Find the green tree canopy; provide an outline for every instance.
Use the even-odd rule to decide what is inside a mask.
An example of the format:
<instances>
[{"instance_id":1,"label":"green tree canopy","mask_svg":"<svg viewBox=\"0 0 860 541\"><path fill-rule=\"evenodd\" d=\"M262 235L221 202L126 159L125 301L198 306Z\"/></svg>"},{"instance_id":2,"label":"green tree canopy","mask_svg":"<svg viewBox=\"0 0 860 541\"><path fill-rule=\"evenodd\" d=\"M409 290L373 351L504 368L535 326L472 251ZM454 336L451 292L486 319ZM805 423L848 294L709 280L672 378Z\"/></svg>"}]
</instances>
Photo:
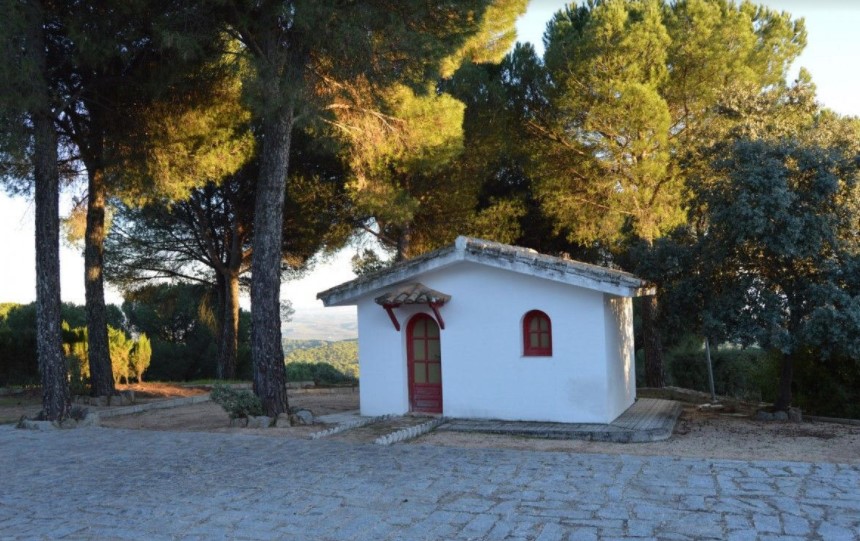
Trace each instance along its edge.
<instances>
[{"instance_id":1,"label":"green tree canopy","mask_svg":"<svg viewBox=\"0 0 860 541\"><path fill-rule=\"evenodd\" d=\"M665 4L657 0L607 0L566 8L555 15L546 28L544 64L550 82L543 95L544 105L524 119L542 144L536 147L541 159L532 161L540 195L547 210L573 241L587 244L596 240L613 242L632 234L651 241L685 221L684 179L696 162L697 148L714 142L716 106L726 93L733 94L743 90L757 92L783 85L787 69L803 48L806 36L802 20L792 20L788 14L746 3L739 5L721 0L690 0Z\"/></svg>"},{"instance_id":2,"label":"green tree canopy","mask_svg":"<svg viewBox=\"0 0 860 541\"><path fill-rule=\"evenodd\" d=\"M679 300L699 309L701 330L706 336L757 345L780 353L782 370L776 407L783 410L791 404L794 360L811 352L824 359L834 356L860 358L860 251L858 247L858 154L836 146L823 147L788 138L766 140L739 139L715 150L714 178L695 186L696 200L703 212L703 226L698 236L685 238L689 251L680 250L677 263L690 266L676 274L678 280L672 287Z\"/></svg>"},{"instance_id":3,"label":"green tree canopy","mask_svg":"<svg viewBox=\"0 0 860 541\"><path fill-rule=\"evenodd\" d=\"M423 2L413 1L390 2L386 0L351 3L311 0L246 2L239 0L210 0L204 3L225 35L239 42L242 62L249 68L243 84L244 96L258 129L260 166L256 192L251 294L253 327L254 388L268 415L276 415L288 409L279 318L281 242L285 177L289 167L291 136L295 122L332 109L337 97L367 84L379 89L398 83L426 92L428 82L437 80L449 58L471 55L484 48L470 40L482 31L489 5L507 5L507 0L484 0ZM495 26L482 34L492 39L507 35L508 29Z\"/></svg>"}]
</instances>

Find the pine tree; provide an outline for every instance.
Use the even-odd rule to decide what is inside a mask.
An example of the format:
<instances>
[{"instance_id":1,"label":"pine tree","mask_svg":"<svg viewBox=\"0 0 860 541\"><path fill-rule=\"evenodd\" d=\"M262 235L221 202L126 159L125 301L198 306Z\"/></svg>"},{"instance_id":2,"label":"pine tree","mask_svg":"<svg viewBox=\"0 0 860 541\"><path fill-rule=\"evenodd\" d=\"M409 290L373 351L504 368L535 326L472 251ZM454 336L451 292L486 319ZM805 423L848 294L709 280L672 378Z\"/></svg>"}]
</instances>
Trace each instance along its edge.
<instances>
[{"instance_id":1,"label":"pine tree","mask_svg":"<svg viewBox=\"0 0 860 541\"><path fill-rule=\"evenodd\" d=\"M259 124L260 166L256 192L251 294L252 310L252 354L254 366L254 389L269 416L287 411L286 381L281 344L279 313L281 226L283 219L283 184L287 176L293 125L305 114L323 110L332 104L332 92L366 81L379 86L397 82L420 88L428 81L436 78L445 60L454 55L466 55L476 48L471 38L479 32L489 1L390 2L382 0L348 4L330 1L275 1L249 2L225 0L214 2L230 33L240 40L250 69L246 84L249 107Z\"/></svg>"},{"instance_id":2,"label":"pine tree","mask_svg":"<svg viewBox=\"0 0 860 541\"><path fill-rule=\"evenodd\" d=\"M32 178L35 195L35 228L37 292L36 297L37 355L42 387L42 415L49 420L64 420L70 413L70 399L68 377L62 346L59 246L59 184L60 178L58 150L60 146L54 124L57 118L58 104L49 84L50 68L47 58L46 34L52 22L48 13L40 2L4 2L0 4L6 22L0 40L0 151L3 179L15 183L26 177Z\"/></svg>"},{"instance_id":3,"label":"pine tree","mask_svg":"<svg viewBox=\"0 0 860 541\"><path fill-rule=\"evenodd\" d=\"M726 126L716 121L718 103L729 95L760 92L783 84L786 71L805 45L804 22L792 20L788 14L747 4L738 5L718 0L688 0L665 5L658 0L608 0L563 9L547 25L543 63L549 83L537 88L540 92L522 118L535 141L529 174L535 179L536 192L545 212L555 220L557 232L564 231L570 241L587 245L596 242L611 250L621 251L624 244L637 237L649 244L686 220L686 178L709 167L700 152L726 133ZM646 381L649 386L663 385L661 341L655 324L659 310L656 296L644 301ZM536 57L531 62L535 70L541 63Z\"/></svg>"}]
</instances>

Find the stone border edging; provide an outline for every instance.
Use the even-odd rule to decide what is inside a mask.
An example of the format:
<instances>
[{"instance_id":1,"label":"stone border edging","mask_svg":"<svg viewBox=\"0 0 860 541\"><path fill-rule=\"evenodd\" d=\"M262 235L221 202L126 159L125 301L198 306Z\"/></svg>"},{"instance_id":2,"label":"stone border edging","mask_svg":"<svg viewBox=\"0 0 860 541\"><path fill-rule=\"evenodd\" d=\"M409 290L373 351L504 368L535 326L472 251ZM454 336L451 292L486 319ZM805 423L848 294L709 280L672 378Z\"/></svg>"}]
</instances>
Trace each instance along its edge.
<instances>
[{"instance_id":1,"label":"stone border edging","mask_svg":"<svg viewBox=\"0 0 860 541\"><path fill-rule=\"evenodd\" d=\"M106 418L133 414L148 411L162 409L167 409L205 402L210 400L210 393L205 394L148 403L122 407L94 412L101 418Z\"/></svg>"},{"instance_id":2,"label":"stone border edging","mask_svg":"<svg viewBox=\"0 0 860 541\"><path fill-rule=\"evenodd\" d=\"M429 432L446 421L446 419L440 417L431 419L426 422L411 427L407 427L383 436L378 437L373 443L386 446L405 441L409 439L413 439Z\"/></svg>"},{"instance_id":3,"label":"stone border edging","mask_svg":"<svg viewBox=\"0 0 860 541\"><path fill-rule=\"evenodd\" d=\"M387 414L379 416L360 418L356 420L345 423L339 424L331 428L313 433L309 435L309 439L314 440L326 437L355 428L361 427L388 419L392 416Z\"/></svg>"},{"instance_id":4,"label":"stone border edging","mask_svg":"<svg viewBox=\"0 0 860 541\"><path fill-rule=\"evenodd\" d=\"M837 418L816 416L804 415L804 420L809 421L826 423L837 424L841 424L855 426L860 426L860 419Z\"/></svg>"}]
</instances>

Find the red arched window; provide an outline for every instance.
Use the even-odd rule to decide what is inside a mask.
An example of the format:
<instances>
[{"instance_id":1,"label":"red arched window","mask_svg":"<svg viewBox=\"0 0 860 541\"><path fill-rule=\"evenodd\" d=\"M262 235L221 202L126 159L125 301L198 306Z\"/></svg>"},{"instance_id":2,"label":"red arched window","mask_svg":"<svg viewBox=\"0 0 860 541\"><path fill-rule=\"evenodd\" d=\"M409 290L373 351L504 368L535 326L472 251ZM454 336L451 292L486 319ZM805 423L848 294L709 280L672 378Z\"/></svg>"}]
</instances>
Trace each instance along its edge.
<instances>
[{"instance_id":1,"label":"red arched window","mask_svg":"<svg viewBox=\"0 0 860 541\"><path fill-rule=\"evenodd\" d=\"M551 322L549 316L543 312L538 310L533 310L526 313L523 320L523 338L524 346L523 350L525 356L552 356L552 343Z\"/></svg>"}]
</instances>

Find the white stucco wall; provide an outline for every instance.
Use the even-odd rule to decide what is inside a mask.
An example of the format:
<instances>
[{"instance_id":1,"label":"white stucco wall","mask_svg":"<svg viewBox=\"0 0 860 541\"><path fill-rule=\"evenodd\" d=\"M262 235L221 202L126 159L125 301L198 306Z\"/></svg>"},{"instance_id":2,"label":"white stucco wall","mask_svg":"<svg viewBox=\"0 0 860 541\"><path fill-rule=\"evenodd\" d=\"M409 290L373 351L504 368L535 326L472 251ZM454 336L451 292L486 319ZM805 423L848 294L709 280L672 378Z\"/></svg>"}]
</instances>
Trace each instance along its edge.
<instances>
[{"instance_id":1,"label":"white stucco wall","mask_svg":"<svg viewBox=\"0 0 860 541\"><path fill-rule=\"evenodd\" d=\"M604 294L604 305L607 371L607 379L608 385L606 397L609 417L614 418L620 415L634 403L636 394L635 371L635 352L633 332L633 318L632 299L608 294Z\"/></svg>"},{"instance_id":2,"label":"white stucco wall","mask_svg":"<svg viewBox=\"0 0 860 541\"><path fill-rule=\"evenodd\" d=\"M451 417L570 422L611 422L635 394L635 382L632 378L632 334L629 348L606 334L611 322L632 318L629 299L612 296L609 300L600 292L466 262L421 275L414 280L453 297L440 311L447 327L441 332L443 415ZM406 364L405 330L410 317L419 311L431 313L425 306L395 308L402 330L396 332L383 308L373 302L376 292L358 301L361 411L363 415L402 414L409 410ZM523 357L522 319L527 311L539 309L551 317L553 340L553 357ZM625 384L609 383L609 377L623 379Z\"/></svg>"},{"instance_id":3,"label":"white stucco wall","mask_svg":"<svg viewBox=\"0 0 860 541\"><path fill-rule=\"evenodd\" d=\"M409 410L405 345L405 321L401 321L401 331L396 331L384 309L369 298L358 303L358 348L360 379L360 406L362 415L404 414Z\"/></svg>"}]
</instances>

